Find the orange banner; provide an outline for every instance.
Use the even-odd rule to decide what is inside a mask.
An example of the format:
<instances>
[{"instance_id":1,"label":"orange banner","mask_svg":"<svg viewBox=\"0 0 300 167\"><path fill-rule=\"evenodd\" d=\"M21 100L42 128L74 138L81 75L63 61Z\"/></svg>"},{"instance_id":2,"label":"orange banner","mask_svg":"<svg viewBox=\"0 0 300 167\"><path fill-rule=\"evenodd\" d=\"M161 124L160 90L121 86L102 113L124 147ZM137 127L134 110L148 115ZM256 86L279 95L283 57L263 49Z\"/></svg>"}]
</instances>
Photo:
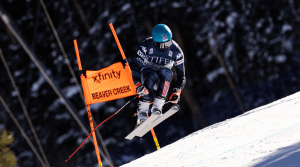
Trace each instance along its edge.
<instances>
[{"instance_id":1,"label":"orange banner","mask_svg":"<svg viewBox=\"0 0 300 167\"><path fill-rule=\"evenodd\" d=\"M136 90L133 81L131 71L128 64L126 63L125 69L121 61L110 66L100 70L94 71L86 70L86 77L82 75L81 77L84 94L86 100L86 104L92 104L107 101L123 98L128 96L137 95Z\"/></svg>"}]
</instances>

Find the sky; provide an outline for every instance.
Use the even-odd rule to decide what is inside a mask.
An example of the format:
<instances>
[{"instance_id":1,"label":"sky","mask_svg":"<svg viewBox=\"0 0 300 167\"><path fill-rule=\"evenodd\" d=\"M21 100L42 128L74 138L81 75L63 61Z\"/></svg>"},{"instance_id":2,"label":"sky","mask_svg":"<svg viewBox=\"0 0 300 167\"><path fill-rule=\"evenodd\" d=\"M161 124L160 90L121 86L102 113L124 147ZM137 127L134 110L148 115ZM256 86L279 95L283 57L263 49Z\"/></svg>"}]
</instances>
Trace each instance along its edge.
<instances>
[{"instance_id":1,"label":"sky","mask_svg":"<svg viewBox=\"0 0 300 167\"><path fill-rule=\"evenodd\" d=\"M204 129L195 132L181 139L154 152L124 165L121 167L183 167L218 167L222 166L241 167L284 167L282 166L295 167L300 166L300 142L299 138L300 128L300 92L299 92L286 97L271 103L247 112L243 114L212 125Z\"/></svg>"}]
</instances>

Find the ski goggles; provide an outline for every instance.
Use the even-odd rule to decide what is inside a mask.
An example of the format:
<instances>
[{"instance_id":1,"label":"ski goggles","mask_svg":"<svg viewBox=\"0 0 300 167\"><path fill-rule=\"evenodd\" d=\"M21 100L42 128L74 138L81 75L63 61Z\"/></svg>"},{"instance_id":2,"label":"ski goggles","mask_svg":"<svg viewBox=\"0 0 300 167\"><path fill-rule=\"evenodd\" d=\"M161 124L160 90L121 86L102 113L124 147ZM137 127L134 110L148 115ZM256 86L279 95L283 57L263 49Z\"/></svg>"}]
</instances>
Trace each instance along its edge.
<instances>
[{"instance_id":1,"label":"ski goggles","mask_svg":"<svg viewBox=\"0 0 300 167\"><path fill-rule=\"evenodd\" d=\"M155 45L156 46L160 48L158 49L164 49L169 48L172 44L172 39L168 40L170 41L162 42L157 42L153 41Z\"/></svg>"}]
</instances>

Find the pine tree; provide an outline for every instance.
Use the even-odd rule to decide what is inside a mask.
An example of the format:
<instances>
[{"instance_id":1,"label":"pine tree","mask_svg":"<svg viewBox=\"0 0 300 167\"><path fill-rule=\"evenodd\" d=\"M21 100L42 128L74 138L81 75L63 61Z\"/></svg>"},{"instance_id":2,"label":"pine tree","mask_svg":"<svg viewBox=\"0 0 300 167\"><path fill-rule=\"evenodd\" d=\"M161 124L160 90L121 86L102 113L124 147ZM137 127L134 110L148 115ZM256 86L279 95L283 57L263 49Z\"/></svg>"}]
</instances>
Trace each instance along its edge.
<instances>
[{"instance_id":1,"label":"pine tree","mask_svg":"<svg viewBox=\"0 0 300 167\"><path fill-rule=\"evenodd\" d=\"M15 155L10 149L8 145L9 145L14 142L14 138L9 131L8 133L4 128L4 131L3 129L1 134L0 132L0 167L12 167L16 165L17 163L17 159L16 161Z\"/></svg>"}]
</instances>

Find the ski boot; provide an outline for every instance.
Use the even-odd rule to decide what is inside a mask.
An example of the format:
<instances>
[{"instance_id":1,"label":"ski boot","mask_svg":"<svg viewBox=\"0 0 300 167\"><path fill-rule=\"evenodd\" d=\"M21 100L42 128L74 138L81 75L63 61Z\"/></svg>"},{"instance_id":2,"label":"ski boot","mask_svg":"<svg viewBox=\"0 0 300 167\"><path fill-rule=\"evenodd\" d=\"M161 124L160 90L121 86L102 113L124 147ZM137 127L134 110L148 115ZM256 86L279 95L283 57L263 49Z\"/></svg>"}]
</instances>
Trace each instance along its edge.
<instances>
[{"instance_id":1,"label":"ski boot","mask_svg":"<svg viewBox=\"0 0 300 167\"><path fill-rule=\"evenodd\" d=\"M165 102L165 98L163 97L156 97L154 100L153 105L151 109L151 114L160 115L162 115L162 109Z\"/></svg>"},{"instance_id":2,"label":"ski boot","mask_svg":"<svg viewBox=\"0 0 300 167\"><path fill-rule=\"evenodd\" d=\"M150 103L151 102L139 101L138 105L137 114L138 118L137 119L137 123L136 127L138 126L147 120L147 116Z\"/></svg>"}]
</instances>

